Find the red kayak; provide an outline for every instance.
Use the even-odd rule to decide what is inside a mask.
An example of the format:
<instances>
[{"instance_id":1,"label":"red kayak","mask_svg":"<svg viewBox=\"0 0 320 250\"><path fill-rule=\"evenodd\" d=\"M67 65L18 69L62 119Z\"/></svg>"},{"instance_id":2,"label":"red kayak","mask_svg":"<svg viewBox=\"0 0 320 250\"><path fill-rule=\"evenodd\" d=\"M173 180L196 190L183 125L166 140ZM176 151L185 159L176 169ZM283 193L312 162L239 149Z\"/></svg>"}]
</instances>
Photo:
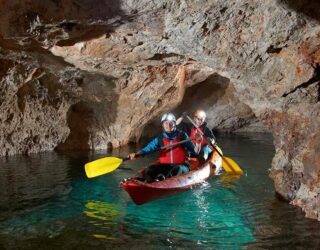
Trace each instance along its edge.
<instances>
[{"instance_id":1,"label":"red kayak","mask_svg":"<svg viewBox=\"0 0 320 250\"><path fill-rule=\"evenodd\" d=\"M190 161L191 167L189 172L179 176L174 176L161 181L149 183L144 182L138 180L134 177L121 183L121 187L126 190L135 204L140 205L163 197L194 188L196 186L202 183L208 178L216 173L218 173L221 168L222 164L222 160L218 153L215 151L208 160L202 164L201 164L197 158L191 158ZM143 173L144 169L139 172Z\"/></svg>"}]
</instances>

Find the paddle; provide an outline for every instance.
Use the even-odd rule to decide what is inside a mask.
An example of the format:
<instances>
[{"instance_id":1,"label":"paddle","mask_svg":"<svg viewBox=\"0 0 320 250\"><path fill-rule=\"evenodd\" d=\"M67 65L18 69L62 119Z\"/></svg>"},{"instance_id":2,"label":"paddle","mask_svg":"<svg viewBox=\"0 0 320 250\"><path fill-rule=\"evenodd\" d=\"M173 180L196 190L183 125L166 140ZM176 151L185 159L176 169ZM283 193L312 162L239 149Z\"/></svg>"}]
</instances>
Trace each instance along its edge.
<instances>
[{"instance_id":1,"label":"paddle","mask_svg":"<svg viewBox=\"0 0 320 250\"><path fill-rule=\"evenodd\" d=\"M130 160L128 157L124 158L110 157L105 157L100 159L99 159L85 164L85 171L88 178L91 178L99 176L105 174L109 173L115 170L125 161ZM171 148L189 141L193 140L195 138L188 138L188 139L180 141L171 145L163 146L155 150L142 154L137 154L134 156L138 157L146 155L162 150Z\"/></svg>"},{"instance_id":2,"label":"paddle","mask_svg":"<svg viewBox=\"0 0 320 250\"><path fill-rule=\"evenodd\" d=\"M222 158L222 166L227 173L237 174L239 175L243 175L243 171L237 163L230 158L223 156L219 151L215 145L211 143L211 141L207 139L207 140L215 150ZM201 135L201 136L205 136L201 129L199 128L189 116L185 114L185 115L187 118L198 131Z\"/></svg>"}]
</instances>

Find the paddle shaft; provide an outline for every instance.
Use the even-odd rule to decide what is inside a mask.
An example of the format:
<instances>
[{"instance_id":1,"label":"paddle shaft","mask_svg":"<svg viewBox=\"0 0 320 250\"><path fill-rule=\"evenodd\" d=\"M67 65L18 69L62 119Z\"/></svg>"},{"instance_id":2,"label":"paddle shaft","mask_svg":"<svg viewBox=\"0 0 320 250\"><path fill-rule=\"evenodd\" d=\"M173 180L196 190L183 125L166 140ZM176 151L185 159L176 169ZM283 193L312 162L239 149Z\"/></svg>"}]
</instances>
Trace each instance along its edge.
<instances>
[{"instance_id":1,"label":"paddle shaft","mask_svg":"<svg viewBox=\"0 0 320 250\"><path fill-rule=\"evenodd\" d=\"M187 118L198 131L201 135L201 136L205 137L204 133L202 131L195 123L187 114L186 116ZM222 157L224 156L218 151L214 144L211 143L211 141L206 138L208 140L206 141L210 143L212 147L214 147L215 151Z\"/></svg>"},{"instance_id":2,"label":"paddle shaft","mask_svg":"<svg viewBox=\"0 0 320 250\"><path fill-rule=\"evenodd\" d=\"M224 168L226 172L234 172L242 175L243 173L242 169L231 159L227 159L229 158L223 156L212 142L206 138L207 140L210 144L221 157L223 161L225 164L222 165ZM204 133L201 130L187 114L186 116L187 118L199 132L201 135L205 137Z\"/></svg>"},{"instance_id":3,"label":"paddle shaft","mask_svg":"<svg viewBox=\"0 0 320 250\"><path fill-rule=\"evenodd\" d=\"M146 153L138 153L134 156L138 157L143 156L156 152L167 149L169 149L176 146L192 140L194 140L194 138L190 138L183 140L170 145L159 147L161 148L156 149ZM123 161L126 161L131 159L128 157L124 158L123 157Z\"/></svg>"}]
</instances>

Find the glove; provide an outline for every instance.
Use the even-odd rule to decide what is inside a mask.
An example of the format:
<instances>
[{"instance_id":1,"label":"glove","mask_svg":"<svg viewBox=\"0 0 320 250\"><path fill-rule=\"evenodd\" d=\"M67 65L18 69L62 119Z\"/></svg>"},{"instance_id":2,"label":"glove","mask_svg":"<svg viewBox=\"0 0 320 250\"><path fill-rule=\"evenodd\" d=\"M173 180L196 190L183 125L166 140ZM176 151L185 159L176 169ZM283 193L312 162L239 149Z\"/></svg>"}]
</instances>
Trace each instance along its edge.
<instances>
[{"instance_id":1,"label":"glove","mask_svg":"<svg viewBox=\"0 0 320 250\"><path fill-rule=\"evenodd\" d=\"M130 153L128 156L129 159L132 160L136 159L136 153Z\"/></svg>"},{"instance_id":2,"label":"glove","mask_svg":"<svg viewBox=\"0 0 320 250\"><path fill-rule=\"evenodd\" d=\"M214 138L211 138L210 141L211 145L214 145L216 143Z\"/></svg>"}]
</instances>

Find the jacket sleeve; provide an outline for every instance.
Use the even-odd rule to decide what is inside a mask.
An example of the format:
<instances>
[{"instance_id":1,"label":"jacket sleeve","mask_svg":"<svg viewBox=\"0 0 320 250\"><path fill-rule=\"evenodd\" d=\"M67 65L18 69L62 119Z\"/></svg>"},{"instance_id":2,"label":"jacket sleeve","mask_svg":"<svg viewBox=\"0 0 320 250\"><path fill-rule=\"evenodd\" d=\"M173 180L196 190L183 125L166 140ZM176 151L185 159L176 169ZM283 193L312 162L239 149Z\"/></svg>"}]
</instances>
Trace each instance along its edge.
<instances>
[{"instance_id":1,"label":"jacket sleeve","mask_svg":"<svg viewBox=\"0 0 320 250\"><path fill-rule=\"evenodd\" d=\"M154 139L150 141L147 145L138 152L140 154L145 154L158 149L161 147L159 142L159 138L157 137L154 138Z\"/></svg>"},{"instance_id":2,"label":"jacket sleeve","mask_svg":"<svg viewBox=\"0 0 320 250\"><path fill-rule=\"evenodd\" d=\"M207 138L216 140L216 139L211 129L210 129L206 126L205 125L204 132L205 137L207 137Z\"/></svg>"},{"instance_id":3,"label":"jacket sleeve","mask_svg":"<svg viewBox=\"0 0 320 250\"><path fill-rule=\"evenodd\" d=\"M177 130L178 129L184 132L188 135L190 135L191 129L191 124L183 122L182 122L177 126Z\"/></svg>"}]
</instances>

